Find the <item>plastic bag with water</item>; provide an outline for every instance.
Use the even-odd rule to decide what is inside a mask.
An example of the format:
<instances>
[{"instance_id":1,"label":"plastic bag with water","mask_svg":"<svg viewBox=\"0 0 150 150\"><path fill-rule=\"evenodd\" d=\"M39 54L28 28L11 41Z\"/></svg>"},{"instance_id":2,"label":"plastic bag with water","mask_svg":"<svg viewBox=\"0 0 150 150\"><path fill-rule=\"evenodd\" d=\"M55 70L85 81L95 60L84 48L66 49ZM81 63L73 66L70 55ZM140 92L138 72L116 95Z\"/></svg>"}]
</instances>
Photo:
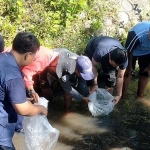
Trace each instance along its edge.
<instances>
[{"instance_id":1,"label":"plastic bag with water","mask_svg":"<svg viewBox=\"0 0 150 150\"><path fill-rule=\"evenodd\" d=\"M28 117L24 117L23 123L23 127L25 132L25 141L22 150L54 150L56 144L59 136L59 131L51 126L49 122L46 117L47 116L41 115L35 115L37 116ZM38 104L45 106L47 109L48 101L44 98L43 97L39 99Z\"/></svg>"},{"instance_id":2,"label":"plastic bag with water","mask_svg":"<svg viewBox=\"0 0 150 150\"><path fill-rule=\"evenodd\" d=\"M89 97L88 97L91 102L88 103L88 107L90 112L91 112L94 117L100 116L104 116L109 114L113 109L114 108L114 104L113 99L114 101L114 96L111 95L107 90L100 88L99 87L98 91L96 91L90 94Z\"/></svg>"}]
</instances>

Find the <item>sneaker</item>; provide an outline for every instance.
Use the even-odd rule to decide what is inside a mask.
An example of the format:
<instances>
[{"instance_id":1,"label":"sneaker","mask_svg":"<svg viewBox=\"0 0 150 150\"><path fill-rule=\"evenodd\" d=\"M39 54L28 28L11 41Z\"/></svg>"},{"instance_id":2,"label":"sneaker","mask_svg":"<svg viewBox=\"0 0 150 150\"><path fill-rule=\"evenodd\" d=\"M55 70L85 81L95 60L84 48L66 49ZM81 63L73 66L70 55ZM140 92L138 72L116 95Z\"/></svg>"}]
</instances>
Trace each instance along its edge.
<instances>
[{"instance_id":1,"label":"sneaker","mask_svg":"<svg viewBox=\"0 0 150 150\"><path fill-rule=\"evenodd\" d=\"M23 128L19 129L16 129L15 132L23 134L25 133Z\"/></svg>"}]
</instances>

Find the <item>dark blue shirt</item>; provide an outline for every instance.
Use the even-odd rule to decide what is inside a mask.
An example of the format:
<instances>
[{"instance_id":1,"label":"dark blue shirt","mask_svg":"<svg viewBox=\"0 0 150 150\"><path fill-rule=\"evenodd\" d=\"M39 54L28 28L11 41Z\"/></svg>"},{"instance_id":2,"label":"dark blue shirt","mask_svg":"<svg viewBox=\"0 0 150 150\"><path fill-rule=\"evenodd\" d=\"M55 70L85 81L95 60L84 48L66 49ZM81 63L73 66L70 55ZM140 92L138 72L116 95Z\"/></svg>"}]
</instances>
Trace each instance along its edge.
<instances>
[{"instance_id":1,"label":"dark blue shirt","mask_svg":"<svg viewBox=\"0 0 150 150\"><path fill-rule=\"evenodd\" d=\"M13 123L17 122L17 114L12 104L18 104L26 102L26 91L22 73L15 59L11 53L4 53L0 54L0 124L5 127L7 124L8 123Z\"/></svg>"},{"instance_id":2,"label":"dark blue shirt","mask_svg":"<svg viewBox=\"0 0 150 150\"><path fill-rule=\"evenodd\" d=\"M104 66L110 66L109 61L109 53L113 50L117 48L117 47L121 49L125 49L120 43L117 39L111 37L105 36L99 36L101 37L97 37L90 41L90 45L89 43L86 50L86 54L90 56L87 57L92 58L93 56L93 58L96 62L100 62ZM119 66L119 68L123 70L124 69L126 68L128 63L127 64L127 60L126 62Z\"/></svg>"}]
</instances>

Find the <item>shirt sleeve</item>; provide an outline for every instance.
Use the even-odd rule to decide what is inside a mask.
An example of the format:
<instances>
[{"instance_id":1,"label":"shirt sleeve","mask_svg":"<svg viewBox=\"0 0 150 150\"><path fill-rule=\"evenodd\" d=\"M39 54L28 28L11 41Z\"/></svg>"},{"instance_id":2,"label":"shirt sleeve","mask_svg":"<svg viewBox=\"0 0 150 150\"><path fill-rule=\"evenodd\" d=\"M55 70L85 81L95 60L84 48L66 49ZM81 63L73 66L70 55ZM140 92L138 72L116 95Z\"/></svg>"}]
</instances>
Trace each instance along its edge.
<instances>
[{"instance_id":1,"label":"shirt sleeve","mask_svg":"<svg viewBox=\"0 0 150 150\"><path fill-rule=\"evenodd\" d=\"M6 92L7 90L6 94L8 95L6 95L11 103L16 104L20 104L26 102L27 97L26 96L26 90L24 82L24 80L20 78L15 78L17 79L14 79L7 81L5 85L6 87Z\"/></svg>"},{"instance_id":2,"label":"shirt sleeve","mask_svg":"<svg viewBox=\"0 0 150 150\"><path fill-rule=\"evenodd\" d=\"M95 49L94 53L93 54L93 59L97 62L101 62L102 58L105 54L105 47L102 46L98 44L96 48Z\"/></svg>"},{"instance_id":3,"label":"shirt sleeve","mask_svg":"<svg viewBox=\"0 0 150 150\"><path fill-rule=\"evenodd\" d=\"M99 53L99 49L97 47L95 51L93 54L93 58L96 62L100 62L101 61L101 57Z\"/></svg>"},{"instance_id":4,"label":"shirt sleeve","mask_svg":"<svg viewBox=\"0 0 150 150\"><path fill-rule=\"evenodd\" d=\"M125 44L125 48L129 51L127 52L130 52L136 48L136 47L142 43L140 42L139 38L134 31L130 31L128 34L127 39Z\"/></svg>"},{"instance_id":5,"label":"shirt sleeve","mask_svg":"<svg viewBox=\"0 0 150 150\"><path fill-rule=\"evenodd\" d=\"M123 70L127 68L128 64L128 57L125 63L124 63L120 66L118 67L122 70Z\"/></svg>"},{"instance_id":6,"label":"shirt sleeve","mask_svg":"<svg viewBox=\"0 0 150 150\"><path fill-rule=\"evenodd\" d=\"M69 75L66 75L62 76L59 80L59 82L62 87L65 91L66 92L71 94L73 98L77 99L78 100L82 100L83 96L76 90L72 87L69 79Z\"/></svg>"}]
</instances>

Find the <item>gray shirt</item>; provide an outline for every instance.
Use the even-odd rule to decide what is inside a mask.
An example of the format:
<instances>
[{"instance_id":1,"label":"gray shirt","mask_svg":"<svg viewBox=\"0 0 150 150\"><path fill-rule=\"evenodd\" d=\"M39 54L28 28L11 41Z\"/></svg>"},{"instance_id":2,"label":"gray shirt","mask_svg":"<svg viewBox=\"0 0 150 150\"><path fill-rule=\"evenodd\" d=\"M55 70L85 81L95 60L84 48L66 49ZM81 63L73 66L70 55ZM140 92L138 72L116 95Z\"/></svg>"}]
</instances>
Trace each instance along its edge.
<instances>
[{"instance_id":1,"label":"gray shirt","mask_svg":"<svg viewBox=\"0 0 150 150\"><path fill-rule=\"evenodd\" d=\"M56 73L60 84L65 91L66 92L72 95L72 97L78 100L82 100L83 96L74 88L75 86L74 81L75 83L75 78L73 78L73 75L75 71L76 67L76 60L78 56L78 55L64 48L60 48L55 50L55 51L59 52L59 56L58 61L56 68ZM74 80L72 83L71 80Z\"/></svg>"}]
</instances>

